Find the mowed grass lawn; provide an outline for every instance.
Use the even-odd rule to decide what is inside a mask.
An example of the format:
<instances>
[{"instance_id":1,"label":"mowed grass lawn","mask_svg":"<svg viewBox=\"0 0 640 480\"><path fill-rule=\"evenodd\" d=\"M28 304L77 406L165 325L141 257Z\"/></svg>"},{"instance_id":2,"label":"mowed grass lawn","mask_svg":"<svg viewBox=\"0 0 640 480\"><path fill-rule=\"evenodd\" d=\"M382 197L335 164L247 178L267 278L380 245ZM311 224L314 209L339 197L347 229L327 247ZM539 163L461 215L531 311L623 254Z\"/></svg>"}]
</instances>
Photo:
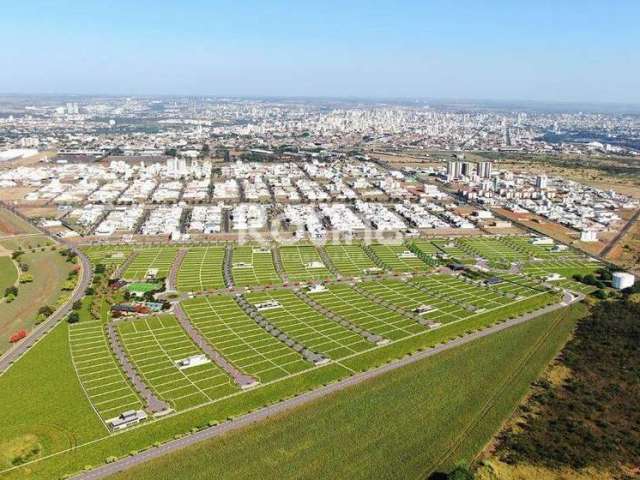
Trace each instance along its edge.
<instances>
[{"instance_id":1,"label":"mowed grass lawn","mask_svg":"<svg viewBox=\"0 0 640 480\"><path fill-rule=\"evenodd\" d=\"M189 249L180 266L177 276L177 287L179 291L203 291L207 290L225 288L225 284L223 276L223 265L225 254L225 247L214 245L203 247L194 247Z\"/></svg>"},{"instance_id":2,"label":"mowed grass lawn","mask_svg":"<svg viewBox=\"0 0 640 480\"><path fill-rule=\"evenodd\" d=\"M62 323L37 344L9 370L0 377L0 468L5 469L11 467L16 458L33 449L38 450L28 459L35 459L106 435L107 431L91 407L83 392L73 367L68 346L68 324Z\"/></svg>"},{"instance_id":3,"label":"mowed grass lawn","mask_svg":"<svg viewBox=\"0 0 640 480\"><path fill-rule=\"evenodd\" d=\"M9 287L14 285L17 280L18 276L18 272L15 265L9 256L0 257L0 296L4 295L5 289Z\"/></svg>"},{"instance_id":4,"label":"mowed grass lawn","mask_svg":"<svg viewBox=\"0 0 640 480\"><path fill-rule=\"evenodd\" d=\"M123 274L123 278L127 280L140 280L146 278L149 269L157 269L157 278L165 278L168 274L178 251L177 247L169 246L164 247L154 247L138 250L135 257Z\"/></svg>"},{"instance_id":5,"label":"mowed grass lawn","mask_svg":"<svg viewBox=\"0 0 640 480\"><path fill-rule=\"evenodd\" d=\"M458 462L473 458L491 437L526 392L530 384L560 349L570 334L576 318L583 310L581 305L549 314L402 368L240 431L207 441L141 465L111 478L117 480L134 478L138 480L201 480L214 478L228 480L255 478L285 480L342 478L357 479L425 479L432 471L449 469Z\"/></svg>"},{"instance_id":6,"label":"mowed grass lawn","mask_svg":"<svg viewBox=\"0 0 640 480\"><path fill-rule=\"evenodd\" d=\"M47 305L53 306L59 297L69 272L74 268L75 264L67 263L58 251L48 250L44 252L26 253L20 258L20 262L29 264L29 272L33 277L33 282L20 284L18 288L18 295L13 302L0 304L0 354L10 347L9 338L12 334L21 329L30 330L34 325L39 307Z\"/></svg>"}]
</instances>

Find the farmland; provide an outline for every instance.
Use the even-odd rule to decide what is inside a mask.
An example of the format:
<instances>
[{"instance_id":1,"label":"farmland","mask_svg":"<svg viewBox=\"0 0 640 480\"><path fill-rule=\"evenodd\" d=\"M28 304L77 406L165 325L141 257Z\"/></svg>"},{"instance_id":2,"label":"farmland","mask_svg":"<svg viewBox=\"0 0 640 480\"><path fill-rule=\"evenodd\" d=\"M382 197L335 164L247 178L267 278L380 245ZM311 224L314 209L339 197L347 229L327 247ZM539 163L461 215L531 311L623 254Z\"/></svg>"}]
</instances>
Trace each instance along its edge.
<instances>
[{"instance_id":1,"label":"farmland","mask_svg":"<svg viewBox=\"0 0 640 480\"><path fill-rule=\"evenodd\" d=\"M191 247L186 254L181 263L177 276L177 289L180 291L204 291L224 288L225 286L223 275L223 265L225 254L225 246L207 246L205 247Z\"/></svg>"},{"instance_id":2,"label":"farmland","mask_svg":"<svg viewBox=\"0 0 640 480\"><path fill-rule=\"evenodd\" d=\"M280 278L275 269L271 249L263 247L241 246L237 246L233 248L232 261L232 275L234 285L241 287L254 286L277 285L282 283Z\"/></svg>"}]
</instances>

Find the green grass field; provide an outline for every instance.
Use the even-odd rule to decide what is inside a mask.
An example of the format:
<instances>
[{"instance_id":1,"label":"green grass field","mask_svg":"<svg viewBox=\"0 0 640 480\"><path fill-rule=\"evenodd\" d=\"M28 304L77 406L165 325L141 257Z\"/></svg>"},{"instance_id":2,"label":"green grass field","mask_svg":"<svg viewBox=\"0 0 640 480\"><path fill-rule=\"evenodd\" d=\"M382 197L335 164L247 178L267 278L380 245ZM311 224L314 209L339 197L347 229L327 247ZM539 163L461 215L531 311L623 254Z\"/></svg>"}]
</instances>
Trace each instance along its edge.
<instances>
[{"instance_id":1,"label":"green grass field","mask_svg":"<svg viewBox=\"0 0 640 480\"><path fill-rule=\"evenodd\" d=\"M555 273L570 279L573 275L577 274L584 275L592 273L604 266L600 262L587 260L582 258L549 260L539 262L534 262L530 263L523 268L523 273L532 276L540 278Z\"/></svg>"},{"instance_id":2,"label":"green grass field","mask_svg":"<svg viewBox=\"0 0 640 480\"><path fill-rule=\"evenodd\" d=\"M124 280L140 280L145 278L150 269L157 269L157 278L166 278L178 251L177 247L153 247L141 249L136 251L136 255L134 259L129 265L123 275Z\"/></svg>"},{"instance_id":3,"label":"green grass field","mask_svg":"<svg viewBox=\"0 0 640 480\"><path fill-rule=\"evenodd\" d=\"M36 344L25 357L0 377L0 443L0 465L2 469L9 468L25 446L39 449L36 457L44 456L105 435L107 431L89 403L76 376L68 347L68 324L60 324L43 340Z\"/></svg>"},{"instance_id":4,"label":"green grass field","mask_svg":"<svg viewBox=\"0 0 640 480\"><path fill-rule=\"evenodd\" d=\"M62 289L69 273L77 264L67 263L58 251L47 250L43 252L38 250L34 253L27 252L18 260L29 265L29 273L33 276L33 281L29 283L23 283L18 286L18 295L12 303L3 302L0 306L0 354L10 347L9 337L19 329L31 330L35 324L39 308L46 305L54 306L62 294Z\"/></svg>"},{"instance_id":5,"label":"green grass field","mask_svg":"<svg viewBox=\"0 0 640 480\"><path fill-rule=\"evenodd\" d=\"M529 255L506 242L502 241L498 238L491 238L477 237L475 238L465 238L457 240L457 244L466 252L472 256L480 256L494 263L507 264L513 262L524 261L528 259Z\"/></svg>"},{"instance_id":6,"label":"green grass field","mask_svg":"<svg viewBox=\"0 0 640 480\"><path fill-rule=\"evenodd\" d=\"M263 383L277 379L310 368L312 365L304 360L299 354L269 334L244 312L230 296L212 296L184 301L182 305L192 323L215 349L240 370Z\"/></svg>"},{"instance_id":7,"label":"green grass field","mask_svg":"<svg viewBox=\"0 0 640 480\"><path fill-rule=\"evenodd\" d=\"M287 276L290 281L305 281L322 280L332 278L331 273L325 265L315 247L311 246L284 246L279 248L283 268Z\"/></svg>"},{"instance_id":8,"label":"green grass field","mask_svg":"<svg viewBox=\"0 0 640 480\"><path fill-rule=\"evenodd\" d=\"M126 261L129 255L133 251L133 247L126 245L96 245L83 247L82 249L93 265L102 264L106 266L116 267L116 268Z\"/></svg>"},{"instance_id":9,"label":"green grass field","mask_svg":"<svg viewBox=\"0 0 640 480\"><path fill-rule=\"evenodd\" d=\"M142 408L142 402L125 377L108 344L104 324L99 321L86 321L69 326L69 344L74 368L88 398L99 415L105 421L115 417L127 410L137 410Z\"/></svg>"},{"instance_id":10,"label":"green grass field","mask_svg":"<svg viewBox=\"0 0 640 480\"><path fill-rule=\"evenodd\" d=\"M377 272L381 270L371 259L360 245L326 245L324 248L333 264L340 275L347 277L353 277Z\"/></svg>"},{"instance_id":11,"label":"green grass field","mask_svg":"<svg viewBox=\"0 0 640 480\"><path fill-rule=\"evenodd\" d=\"M426 328L409 318L373 302L358 292L345 285L337 284L329 286L326 291L309 295L314 301L343 318L372 333L380 335L386 339L395 340L417 333L423 332Z\"/></svg>"},{"instance_id":12,"label":"green grass field","mask_svg":"<svg viewBox=\"0 0 640 480\"><path fill-rule=\"evenodd\" d=\"M503 307L498 311L490 311L416 335L403 338L383 347L374 347L356 334L321 316L289 292L275 293L286 309L285 316L282 311L269 320L284 326L287 332L294 331L311 346L341 358L319 368L312 368L293 375L266 382L256 388L235 393L221 400L208 402L198 407L155 421L149 421L140 427L109 435L103 427L89 437L76 422L100 423L98 417L91 409L83 393L65 401L78 408L59 412L63 415L70 411L79 417L69 424L68 437L78 439L74 450L60 452L65 446L60 442L46 450L47 458L42 458L42 453L35 456L41 460L13 470L0 473L1 478L26 480L59 478L62 473L82 470L88 465L100 465L109 456L127 456L129 452L172 439L175 435L190 432L194 428L242 414L342 378L354 371L363 371L403 357L411 353L460 336L467 332L488 326L500 320L536 309L557 300L549 294L538 295ZM7 376L0 376L0 390L10 392L13 405L25 404L28 412L47 404L37 389L14 388L11 383L4 383L6 378L24 379L27 384L34 377L30 369L45 369L46 362L34 364L24 360L34 358L29 354L12 368ZM71 393L79 388L78 380L70 369L65 375L47 376L43 384L49 388L59 388ZM35 431L40 417L36 415L34 424L26 417L20 421L21 433L29 434ZM50 335L37 345L47 345L54 337ZM259 301L271 297L260 294ZM56 350L55 355L69 355ZM64 416L56 417L64 424ZM63 341L68 342L66 330Z\"/></svg>"},{"instance_id":13,"label":"green grass field","mask_svg":"<svg viewBox=\"0 0 640 480\"><path fill-rule=\"evenodd\" d=\"M563 310L479 340L380 377L246 429L213 439L152 461L113 477L118 480L127 478L193 480L216 478L227 480L254 478L286 480L333 478L366 479L424 479L434 470L446 471L459 461L469 461L483 447L528 389L529 383L535 379L566 341L581 309L577 306L571 314Z\"/></svg>"},{"instance_id":14,"label":"green grass field","mask_svg":"<svg viewBox=\"0 0 640 480\"><path fill-rule=\"evenodd\" d=\"M175 410L185 409L214 400L234 392L237 388L232 379L213 362L186 368L179 368L176 362L195 355L204 354L192 341L173 316L162 315L121 322L117 324L118 333L130 359L148 386L158 393L160 398L170 403Z\"/></svg>"},{"instance_id":15,"label":"green grass field","mask_svg":"<svg viewBox=\"0 0 640 480\"><path fill-rule=\"evenodd\" d=\"M390 271L403 273L406 272L423 272L428 270L428 265L412 252L404 245L388 245L380 244L378 245L371 245L370 248L385 266Z\"/></svg>"},{"instance_id":16,"label":"green grass field","mask_svg":"<svg viewBox=\"0 0 640 480\"><path fill-rule=\"evenodd\" d=\"M264 249L259 247L245 246L237 246L233 248L232 261L232 275L235 286L242 287L273 285L281 285L282 281L275 269L272 256L270 249Z\"/></svg>"},{"instance_id":17,"label":"green grass field","mask_svg":"<svg viewBox=\"0 0 640 480\"><path fill-rule=\"evenodd\" d=\"M272 300L278 301L282 307L260 312L264 317L277 327L285 332L292 338L305 345L313 351L324 354L330 358L337 359L368 349L373 345L357 334L342 326L338 323L328 319L301 300L292 292L288 290L278 290L267 293L254 293L246 295L247 300L254 304Z\"/></svg>"},{"instance_id":18,"label":"green grass field","mask_svg":"<svg viewBox=\"0 0 640 480\"><path fill-rule=\"evenodd\" d=\"M0 298L4 293L5 289L14 285L18 278L18 271L14 263L9 256L0 257Z\"/></svg>"},{"instance_id":19,"label":"green grass field","mask_svg":"<svg viewBox=\"0 0 640 480\"><path fill-rule=\"evenodd\" d=\"M205 247L193 247L189 249L180 266L177 277L177 289L180 291L204 291L225 288L225 284L223 276L223 265L225 254L225 246L207 246Z\"/></svg>"}]
</instances>

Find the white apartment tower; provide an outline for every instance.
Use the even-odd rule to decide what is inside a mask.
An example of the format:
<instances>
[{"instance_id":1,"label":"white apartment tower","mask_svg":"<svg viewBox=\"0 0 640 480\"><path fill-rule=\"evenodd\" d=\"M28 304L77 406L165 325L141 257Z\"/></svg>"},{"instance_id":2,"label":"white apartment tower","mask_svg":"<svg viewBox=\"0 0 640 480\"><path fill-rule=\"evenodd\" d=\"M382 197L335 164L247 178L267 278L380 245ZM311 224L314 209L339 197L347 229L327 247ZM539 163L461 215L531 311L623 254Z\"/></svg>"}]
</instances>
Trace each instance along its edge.
<instances>
[{"instance_id":1,"label":"white apartment tower","mask_svg":"<svg viewBox=\"0 0 640 480\"><path fill-rule=\"evenodd\" d=\"M489 178L491 177L492 169L492 162L486 161L482 161L477 164L477 173L480 178Z\"/></svg>"}]
</instances>

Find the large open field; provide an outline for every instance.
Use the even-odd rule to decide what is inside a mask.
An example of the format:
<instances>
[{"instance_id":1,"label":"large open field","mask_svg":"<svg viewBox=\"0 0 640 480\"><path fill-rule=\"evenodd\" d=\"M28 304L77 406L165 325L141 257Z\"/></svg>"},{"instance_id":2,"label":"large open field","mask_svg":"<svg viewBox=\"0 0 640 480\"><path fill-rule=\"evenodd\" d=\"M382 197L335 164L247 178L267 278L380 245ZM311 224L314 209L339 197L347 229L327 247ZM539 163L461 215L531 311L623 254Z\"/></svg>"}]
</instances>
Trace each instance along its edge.
<instances>
[{"instance_id":1,"label":"large open field","mask_svg":"<svg viewBox=\"0 0 640 480\"><path fill-rule=\"evenodd\" d=\"M426 478L433 470L446 470L459 461L471 459L490 437L543 368L565 342L575 320L562 311L480 340L339 393L263 423L167 456L118 475L114 479L234 479L258 478L271 479L309 479L332 478L369 479Z\"/></svg>"},{"instance_id":2,"label":"large open field","mask_svg":"<svg viewBox=\"0 0 640 480\"><path fill-rule=\"evenodd\" d=\"M23 329L29 330L34 326L39 308L46 305L54 306L60 295L68 274L76 264L68 263L58 252L47 249L43 252L39 250L33 253L27 252L20 258L20 262L29 265L29 274L33 276L33 281L29 283L21 283L18 287L18 295L12 303L3 302L0 307L0 354L10 346L9 337L18 330Z\"/></svg>"}]
</instances>

